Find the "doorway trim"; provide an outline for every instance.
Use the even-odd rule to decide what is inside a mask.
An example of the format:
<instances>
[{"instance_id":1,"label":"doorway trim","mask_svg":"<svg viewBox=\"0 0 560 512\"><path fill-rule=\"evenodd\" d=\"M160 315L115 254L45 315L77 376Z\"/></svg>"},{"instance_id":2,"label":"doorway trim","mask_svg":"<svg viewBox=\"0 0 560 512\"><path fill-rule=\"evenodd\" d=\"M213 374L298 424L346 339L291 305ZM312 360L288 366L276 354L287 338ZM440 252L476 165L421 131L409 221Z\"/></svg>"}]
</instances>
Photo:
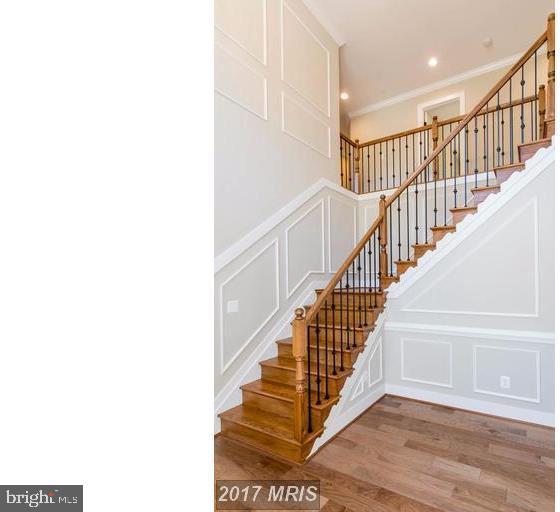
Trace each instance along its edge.
<instances>
[{"instance_id":1,"label":"doorway trim","mask_svg":"<svg viewBox=\"0 0 560 512\"><path fill-rule=\"evenodd\" d=\"M463 90L438 98L437 98L418 104L417 109L417 114L418 126L420 127L424 125L424 114L425 110L429 107L434 107L444 105L450 103L454 101L459 100L459 111L460 115L465 115L465 91Z\"/></svg>"}]
</instances>

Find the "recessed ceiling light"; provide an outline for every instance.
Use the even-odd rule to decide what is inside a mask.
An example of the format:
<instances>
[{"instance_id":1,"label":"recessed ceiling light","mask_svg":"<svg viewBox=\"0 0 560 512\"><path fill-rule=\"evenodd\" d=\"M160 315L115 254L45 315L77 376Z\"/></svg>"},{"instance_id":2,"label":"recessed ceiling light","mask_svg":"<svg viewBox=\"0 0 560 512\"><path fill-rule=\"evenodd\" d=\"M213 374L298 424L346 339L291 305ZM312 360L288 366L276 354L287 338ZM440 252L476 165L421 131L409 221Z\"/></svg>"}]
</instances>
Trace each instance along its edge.
<instances>
[{"instance_id":1,"label":"recessed ceiling light","mask_svg":"<svg viewBox=\"0 0 560 512\"><path fill-rule=\"evenodd\" d=\"M349 97L349 96L347 92L343 92L340 94L340 98L343 100L347 100Z\"/></svg>"},{"instance_id":2,"label":"recessed ceiling light","mask_svg":"<svg viewBox=\"0 0 560 512\"><path fill-rule=\"evenodd\" d=\"M487 38L483 39L482 43L484 47L489 48L493 45L493 41L491 37L485 37Z\"/></svg>"},{"instance_id":3,"label":"recessed ceiling light","mask_svg":"<svg viewBox=\"0 0 560 512\"><path fill-rule=\"evenodd\" d=\"M429 59L428 64L431 67L435 67L438 63L437 58L433 57Z\"/></svg>"}]
</instances>

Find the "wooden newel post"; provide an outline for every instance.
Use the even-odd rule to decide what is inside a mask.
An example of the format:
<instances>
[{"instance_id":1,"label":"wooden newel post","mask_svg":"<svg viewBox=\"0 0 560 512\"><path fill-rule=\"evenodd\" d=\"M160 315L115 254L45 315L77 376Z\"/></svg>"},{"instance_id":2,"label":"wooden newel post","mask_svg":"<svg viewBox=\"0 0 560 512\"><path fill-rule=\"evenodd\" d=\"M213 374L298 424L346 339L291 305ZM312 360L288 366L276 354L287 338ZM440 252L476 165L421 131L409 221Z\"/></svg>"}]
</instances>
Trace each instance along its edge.
<instances>
[{"instance_id":1,"label":"wooden newel post","mask_svg":"<svg viewBox=\"0 0 560 512\"><path fill-rule=\"evenodd\" d=\"M548 16L547 29L547 47L548 69L547 95L545 123L545 137L551 137L554 133L555 105L555 20L555 14L553 13Z\"/></svg>"},{"instance_id":2,"label":"wooden newel post","mask_svg":"<svg viewBox=\"0 0 560 512\"><path fill-rule=\"evenodd\" d=\"M545 138L545 121L546 107L545 86L540 84L538 92L538 103L539 125L539 138Z\"/></svg>"},{"instance_id":3,"label":"wooden newel post","mask_svg":"<svg viewBox=\"0 0 560 512\"><path fill-rule=\"evenodd\" d=\"M438 144L438 126L437 122L438 120L437 116L433 116L432 121L432 152L435 150ZM439 171L439 157L435 157L433 165L433 179L436 180L438 179Z\"/></svg>"},{"instance_id":4,"label":"wooden newel post","mask_svg":"<svg viewBox=\"0 0 560 512\"><path fill-rule=\"evenodd\" d=\"M302 307L295 310L296 317L292 323L292 350L294 358L296 362L296 373L295 377L296 385L296 391L294 403L294 412L295 426L294 432L296 441L303 442L305 435L307 423L305 403L305 365L304 361L307 348L305 311Z\"/></svg>"},{"instance_id":5,"label":"wooden newel post","mask_svg":"<svg viewBox=\"0 0 560 512\"><path fill-rule=\"evenodd\" d=\"M362 182L360 168L360 158L359 143L359 139L355 139L355 159L354 157L355 163L354 169L358 185L358 194L362 193Z\"/></svg>"},{"instance_id":6,"label":"wooden newel post","mask_svg":"<svg viewBox=\"0 0 560 512\"><path fill-rule=\"evenodd\" d=\"M387 257L386 244L387 246L387 230L386 207L386 196L381 194L379 204L379 215L383 217L380 226L380 272L381 276L387 276L387 272L388 268L387 263L388 262Z\"/></svg>"}]
</instances>

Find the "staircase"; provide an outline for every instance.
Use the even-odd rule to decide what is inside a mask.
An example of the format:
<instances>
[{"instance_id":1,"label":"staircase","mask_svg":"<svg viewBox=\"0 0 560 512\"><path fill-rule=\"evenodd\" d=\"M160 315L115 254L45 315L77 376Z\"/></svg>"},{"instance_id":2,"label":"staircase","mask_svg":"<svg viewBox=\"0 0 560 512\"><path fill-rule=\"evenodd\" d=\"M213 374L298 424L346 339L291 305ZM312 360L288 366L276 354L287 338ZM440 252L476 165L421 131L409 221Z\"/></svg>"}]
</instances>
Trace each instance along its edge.
<instances>
[{"instance_id":1,"label":"staircase","mask_svg":"<svg viewBox=\"0 0 560 512\"><path fill-rule=\"evenodd\" d=\"M515 173L524 169L526 162L541 148L549 146L554 132L554 41L550 33L554 31L554 18L551 14L547 30L471 112L465 116L441 143L388 199L382 194L379 206L379 216L325 288L317 290L314 304L296 310L292 337L276 341L277 357L260 362L261 378L242 386L242 404L220 414L222 435L287 460L301 463L305 461L315 441L324 432L324 424L332 408L340 399L347 378L352 375L353 366L366 344L386 301L386 289L394 283L426 253L437 248L438 243L468 215L476 214L478 206L491 195L499 193L502 184ZM500 91L507 87L529 59L544 43L548 43L548 99L545 116L543 110L531 141L517 144L517 156L506 163L503 148L505 136L502 117L502 150L498 147L498 165L484 171L486 179L470 190L470 200L465 199L463 206L456 206L456 200L443 214L444 222L437 226L437 207L435 211L436 224L430 228L431 238L421 243L410 243L414 256L388 263L388 253L393 254L393 227L390 212L395 204L399 222L398 252L401 253L401 213L406 210L408 223L414 207L408 203L410 195L416 198L420 180L431 172L442 194L457 189L457 176L447 172L446 152L459 140L468 140L469 128L476 138L478 116L483 116L490 102L498 96L497 115L505 108L499 102ZM468 174L469 153L465 158L465 176L480 173L476 167ZM525 120L521 119L520 130L523 141ZM514 125L510 126L512 148L514 143ZM485 163L489 160L485 145L483 159ZM416 225L412 230L418 232L418 216L416 212ZM405 240L405 245L416 240Z\"/></svg>"}]
</instances>

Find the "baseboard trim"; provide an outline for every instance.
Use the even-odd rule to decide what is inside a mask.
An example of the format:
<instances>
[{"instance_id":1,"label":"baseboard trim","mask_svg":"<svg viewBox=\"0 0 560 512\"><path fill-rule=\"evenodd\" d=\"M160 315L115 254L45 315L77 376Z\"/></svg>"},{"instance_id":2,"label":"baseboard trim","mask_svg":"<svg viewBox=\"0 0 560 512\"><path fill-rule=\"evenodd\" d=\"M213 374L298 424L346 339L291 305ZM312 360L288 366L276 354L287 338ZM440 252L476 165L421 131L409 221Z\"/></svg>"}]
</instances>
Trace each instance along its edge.
<instances>
[{"instance_id":1,"label":"baseboard trim","mask_svg":"<svg viewBox=\"0 0 560 512\"><path fill-rule=\"evenodd\" d=\"M555 416L553 412L548 412L538 411L505 405L494 402L488 402L465 397L430 391L392 384L385 384L385 393L403 398L408 398L422 402L445 406L473 413L477 413L504 419L509 419L539 426L554 427L555 423Z\"/></svg>"}]
</instances>

